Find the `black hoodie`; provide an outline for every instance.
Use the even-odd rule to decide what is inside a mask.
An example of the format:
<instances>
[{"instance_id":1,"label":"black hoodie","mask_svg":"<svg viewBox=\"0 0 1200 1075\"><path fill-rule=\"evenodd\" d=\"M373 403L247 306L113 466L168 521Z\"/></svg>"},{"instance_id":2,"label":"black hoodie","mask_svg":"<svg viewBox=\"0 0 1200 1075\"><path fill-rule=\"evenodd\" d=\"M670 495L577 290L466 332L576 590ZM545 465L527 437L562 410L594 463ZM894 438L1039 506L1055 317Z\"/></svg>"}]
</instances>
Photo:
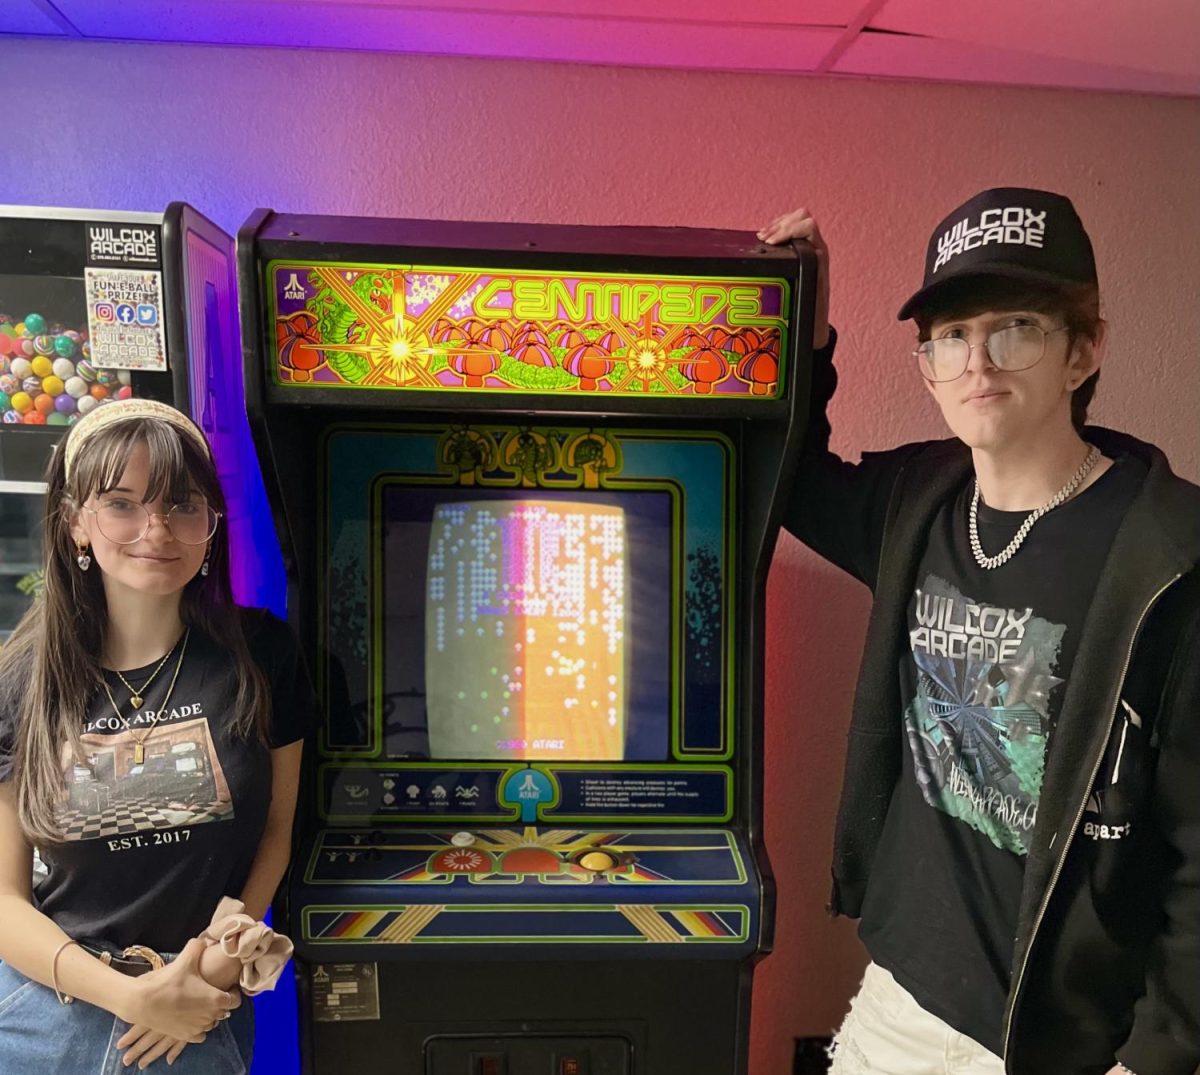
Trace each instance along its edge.
<instances>
[{"instance_id":1,"label":"black hoodie","mask_svg":"<svg viewBox=\"0 0 1200 1075\"><path fill-rule=\"evenodd\" d=\"M1048 757L1037 822L1026 864L1005 1030L1005 1059L1008 1075L1104 1075L1118 1059L1137 1075L1192 1075L1200 1066L1200 488L1173 474L1161 450L1122 434L1089 426L1084 437L1110 456L1128 452L1148 465L1148 476L1118 530L1087 616ZM911 444L848 464L830 452L826 407L836 388L832 343L814 356L810 422L796 486L784 523L802 542L873 589L874 599L853 709L834 850L832 911L858 918L904 750L899 665L907 644L906 613L931 521L944 503L958 494L972 474L970 451L958 440ZM1121 841L1082 838L1083 815L1094 790L1101 788L1101 825L1130 826Z\"/></svg>"}]
</instances>

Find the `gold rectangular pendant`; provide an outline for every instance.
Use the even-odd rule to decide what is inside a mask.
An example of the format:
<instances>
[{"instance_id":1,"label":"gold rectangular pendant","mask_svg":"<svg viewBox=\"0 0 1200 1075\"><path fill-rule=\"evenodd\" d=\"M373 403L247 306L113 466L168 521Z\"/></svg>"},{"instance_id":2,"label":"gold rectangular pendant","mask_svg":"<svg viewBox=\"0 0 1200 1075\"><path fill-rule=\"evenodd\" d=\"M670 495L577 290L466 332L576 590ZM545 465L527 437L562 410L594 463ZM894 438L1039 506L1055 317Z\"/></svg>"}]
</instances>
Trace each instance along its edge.
<instances>
[{"instance_id":1,"label":"gold rectangular pendant","mask_svg":"<svg viewBox=\"0 0 1200 1075\"><path fill-rule=\"evenodd\" d=\"M140 765L144 763L145 757L145 749L143 743L137 741L135 744L133 756L133 761L135 765Z\"/></svg>"}]
</instances>

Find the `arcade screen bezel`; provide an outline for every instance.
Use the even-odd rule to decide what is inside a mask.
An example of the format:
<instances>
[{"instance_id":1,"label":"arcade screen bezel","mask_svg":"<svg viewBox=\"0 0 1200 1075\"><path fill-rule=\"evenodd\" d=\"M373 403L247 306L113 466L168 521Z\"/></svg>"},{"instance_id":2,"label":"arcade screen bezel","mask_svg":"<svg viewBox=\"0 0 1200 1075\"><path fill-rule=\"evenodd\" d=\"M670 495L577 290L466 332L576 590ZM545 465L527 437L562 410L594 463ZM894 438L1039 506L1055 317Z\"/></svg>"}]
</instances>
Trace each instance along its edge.
<instances>
[{"instance_id":1,"label":"arcade screen bezel","mask_svg":"<svg viewBox=\"0 0 1200 1075\"><path fill-rule=\"evenodd\" d=\"M710 821L728 817L733 806L732 770L726 763L734 756L737 653L737 473L735 444L726 434L713 430L652 429L634 425L541 427L491 422L467 426L443 424L340 423L325 430L318 453L319 580L317 590L318 640L317 685L326 718L319 741L322 776L319 812L328 819L351 819L331 806L331 794L345 767L411 771L495 770L500 776L531 764L549 771L641 772L720 773L723 783L716 806L711 788L695 817L684 811L678 819ZM385 701L379 690L382 681L372 659L379 651L372 611L381 591L376 552L381 540L372 523L381 484L402 480L454 489L484 487L520 489L530 478L520 463L502 460L518 437L556 439L558 456L569 458L570 446L603 444L599 471L576 466L541 474L529 493L556 489L586 492L588 487L610 491L671 488L677 547L672 556L672 674L669 757L659 760L601 762L410 760L384 754ZM372 688L357 741L334 737L338 718L352 692L346 690L348 646L357 646L357 671ZM459 813L447 810L414 812L372 811L373 820L428 823L432 820L512 821L512 811ZM720 631L705 653L688 647L713 622L712 609L701 605L706 573L715 571ZM491 463L465 469L447 460L460 457L462 438L481 437L492 446ZM690 681L693 699L701 698L696 677L688 678L689 657L695 669L714 654L717 674L710 696L688 707ZM643 820L665 821L662 811ZM629 818L619 810L604 819ZM354 594L365 595L358 608Z\"/></svg>"}]
</instances>

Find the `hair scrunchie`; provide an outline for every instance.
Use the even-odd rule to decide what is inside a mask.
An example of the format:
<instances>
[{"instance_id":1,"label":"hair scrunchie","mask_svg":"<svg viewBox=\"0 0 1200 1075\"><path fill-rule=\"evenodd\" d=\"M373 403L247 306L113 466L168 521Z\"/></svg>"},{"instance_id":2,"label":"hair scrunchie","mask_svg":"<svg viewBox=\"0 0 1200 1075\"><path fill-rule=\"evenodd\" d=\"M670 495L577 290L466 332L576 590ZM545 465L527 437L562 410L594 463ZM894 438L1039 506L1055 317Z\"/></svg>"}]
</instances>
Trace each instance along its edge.
<instances>
[{"instance_id":1,"label":"hair scrunchie","mask_svg":"<svg viewBox=\"0 0 1200 1075\"><path fill-rule=\"evenodd\" d=\"M243 902L228 896L221 898L210 924L200 936L207 944L218 946L225 955L242 963L239 985L244 994L251 996L273 989L294 948L290 939L245 913Z\"/></svg>"}]
</instances>

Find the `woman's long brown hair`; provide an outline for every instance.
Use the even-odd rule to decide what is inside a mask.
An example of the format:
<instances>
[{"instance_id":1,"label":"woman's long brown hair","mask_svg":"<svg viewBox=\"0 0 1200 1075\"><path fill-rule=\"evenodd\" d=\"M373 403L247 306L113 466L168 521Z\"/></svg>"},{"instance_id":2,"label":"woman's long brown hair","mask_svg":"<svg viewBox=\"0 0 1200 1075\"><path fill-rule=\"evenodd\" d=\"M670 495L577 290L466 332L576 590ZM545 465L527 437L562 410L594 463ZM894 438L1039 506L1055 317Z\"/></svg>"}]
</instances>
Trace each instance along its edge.
<instances>
[{"instance_id":1,"label":"woman's long brown hair","mask_svg":"<svg viewBox=\"0 0 1200 1075\"><path fill-rule=\"evenodd\" d=\"M55 452L47 474L48 488L43 529L44 590L20 621L0 654L0 710L15 717L14 781L21 824L28 839L37 847L63 840L60 813L66 789L64 763L87 764L81 736L91 702L101 686L103 645L107 621L106 599L99 570L81 571L71 533L72 518L88 498L117 486L136 444L145 443L149 457L148 502L163 496L169 502L186 501L194 487L223 518L210 545L208 576L196 575L184 588L179 612L185 625L205 634L231 658L237 688L233 733L266 741L270 718L270 697L265 677L249 652L240 611L234 603L230 580L225 501L213 462L189 434L168 422L154 417L121 421L91 434L74 459L70 481L66 478L62 446Z\"/></svg>"}]
</instances>

